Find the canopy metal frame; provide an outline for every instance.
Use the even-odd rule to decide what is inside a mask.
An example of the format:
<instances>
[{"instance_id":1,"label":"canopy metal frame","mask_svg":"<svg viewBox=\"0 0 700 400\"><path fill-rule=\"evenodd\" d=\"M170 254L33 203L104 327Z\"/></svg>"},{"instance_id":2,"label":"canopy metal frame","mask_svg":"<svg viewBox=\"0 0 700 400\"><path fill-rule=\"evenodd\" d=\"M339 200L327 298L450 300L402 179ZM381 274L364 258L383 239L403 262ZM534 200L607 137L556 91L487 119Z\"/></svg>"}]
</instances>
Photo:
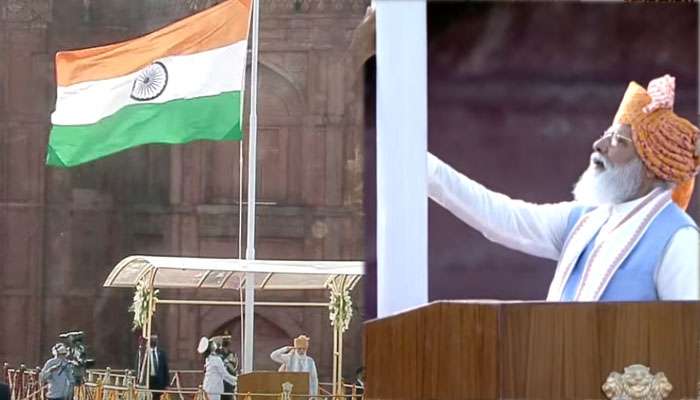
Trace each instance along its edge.
<instances>
[{"instance_id":1,"label":"canopy metal frame","mask_svg":"<svg viewBox=\"0 0 700 400\"><path fill-rule=\"evenodd\" d=\"M364 273L363 262L357 261L306 261L256 260L186 257L141 256L136 255L124 258L116 265L108 276L103 286L113 288L118 287L135 288L141 280L147 282L149 294L158 288L187 289L223 289L240 290L246 286L245 276L254 276L255 289L268 291L281 290L327 290L330 294L331 286L335 285L348 293L354 289ZM203 300L189 299L157 299L150 295L146 323L142 330L142 335L150 349L152 329L152 320L156 310L157 304L226 306L241 305L240 301ZM341 326L333 325L333 394L342 393L342 372L343 330ZM253 305L264 306L303 307L329 307L329 302L321 302L257 301ZM150 376L151 363L144 357L140 375ZM213 274L218 274L217 284L204 285ZM230 280L235 274L238 282ZM145 378L147 389L150 383ZM243 357L253 357L250 353Z\"/></svg>"}]
</instances>

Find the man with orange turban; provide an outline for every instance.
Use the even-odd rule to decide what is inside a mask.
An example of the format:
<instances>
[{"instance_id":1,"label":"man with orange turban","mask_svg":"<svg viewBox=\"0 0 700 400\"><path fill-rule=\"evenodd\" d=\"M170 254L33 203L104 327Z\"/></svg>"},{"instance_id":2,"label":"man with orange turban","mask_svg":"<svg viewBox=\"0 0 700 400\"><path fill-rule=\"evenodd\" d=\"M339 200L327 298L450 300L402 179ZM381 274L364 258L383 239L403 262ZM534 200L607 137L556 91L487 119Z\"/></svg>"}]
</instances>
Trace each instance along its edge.
<instances>
[{"instance_id":1,"label":"man with orange turban","mask_svg":"<svg viewBox=\"0 0 700 400\"><path fill-rule=\"evenodd\" d=\"M635 82L630 83L612 124L601 138L594 142L589 166L579 179L573 191L575 201L540 205L523 202L489 190L456 171L431 154L428 155L428 193L432 199L495 242L532 255L557 260L558 264L547 297L547 301L617 301L700 300L700 235L696 224L685 211L692 192L694 178L700 167L700 143L698 128L673 112L675 78L665 75L650 82L646 90Z\"/></svg>"},{"instance_id":2,"label":"man with orange turban","mask_svg":"<svg viewBox=\"0 0 700 400\"><path fill-rule=\"evenodd\" d=\"M295 372L307 372L309 375L309 394L313 396L318 395L318 380L317 371L314 360L307 354L310 338L304 335L301 335L293 340L294 347L286 346L282 347L272 352L270 356L272 360L281 364L280 371ZM317 399L315 397L310 397L311 400Z\"/></svg>"}]
</instances>

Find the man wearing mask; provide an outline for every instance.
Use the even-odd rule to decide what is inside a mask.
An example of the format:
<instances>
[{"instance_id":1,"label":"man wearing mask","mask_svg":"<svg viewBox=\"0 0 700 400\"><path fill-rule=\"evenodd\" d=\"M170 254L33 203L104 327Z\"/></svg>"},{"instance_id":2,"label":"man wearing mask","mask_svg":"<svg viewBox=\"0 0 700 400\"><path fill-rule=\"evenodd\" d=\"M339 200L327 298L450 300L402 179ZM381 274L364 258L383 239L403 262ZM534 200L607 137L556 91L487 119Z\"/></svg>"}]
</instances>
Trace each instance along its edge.
<instances>
[{"instance_id":1,"label":"man wearing mask","mask_svg":"<svg viewBox=\"0 0 700 400\"><path fill-rule=\"evenodd\" d=\"M151 335L150 348L148 352L149 368L150 373L149 380L149 387L153 390L164 390L168 385L169 372L166 353L158 347L158 335ZM161 392L153 392L153 400L160 400Z\"/></svg>"},{"instance_id":2,"label":"man wearing mask","mask_svg":"<svg viewBox=\"0 0 700 400\"><path fill-rule=\"evenodd\" d=\"M197 352L203 355L204 359L204 377L202 387L206 393L209 400L221 400L221 396L224 391L224 381L233 386L237 385L237 377L228 372L218 351L219 347L216 341L208 339L207 337L202 337L197 348Z\"/></svg>"},{"instance_id":3,"label":"man wearing mask","mask_svg":"<svg viewBox=\"0 0 700 400\"><path fill-rule=\"evenodd\" d=\"M237 376L238 358L230 349L231 335L226 331L220 339L221 344L218 353L221 358L228 373L233 376ZM236 386L224 380L224 393L234 393L236 390ZM232 395L222 395L220 400L234 400Z\"/></svg>"}]
</instances>

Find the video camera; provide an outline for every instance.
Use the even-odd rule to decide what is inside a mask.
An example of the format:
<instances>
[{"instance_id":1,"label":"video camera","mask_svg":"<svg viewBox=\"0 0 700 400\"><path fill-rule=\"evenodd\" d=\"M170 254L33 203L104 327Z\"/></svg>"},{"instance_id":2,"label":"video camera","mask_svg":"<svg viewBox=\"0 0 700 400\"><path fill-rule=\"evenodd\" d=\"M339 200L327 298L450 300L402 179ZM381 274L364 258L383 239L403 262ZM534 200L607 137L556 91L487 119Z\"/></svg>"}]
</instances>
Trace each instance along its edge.
<instances>
[{"instance_id":1,"label":"video camera","mask_svg":"<svg viewBox=\"0 0 700 400\"><path fill-rule=\"evenodd\" d=\"M59 337L68 349L68 353L66 357L68 361L72 366L74 385L81 385L84 381L87 368L94 366L94 360L87 357L87 348L84 343L85 333L81 331L71 331L59 335Z\"/></svg>"}]
</instances>

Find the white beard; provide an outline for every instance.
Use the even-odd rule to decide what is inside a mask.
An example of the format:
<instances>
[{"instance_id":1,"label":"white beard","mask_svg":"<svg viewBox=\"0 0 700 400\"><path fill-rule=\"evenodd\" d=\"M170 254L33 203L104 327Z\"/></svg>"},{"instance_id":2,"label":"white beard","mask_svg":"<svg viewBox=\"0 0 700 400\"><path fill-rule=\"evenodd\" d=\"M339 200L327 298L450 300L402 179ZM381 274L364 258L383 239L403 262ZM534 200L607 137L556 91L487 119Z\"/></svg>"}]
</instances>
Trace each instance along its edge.
<instances>
[{"instance_id":1,"label":"white beard","mask_svg":"<svg viewBox=\"0 0 700 400\"><path fill-rule=\"evenodd\" d=\"M575 185L573 193L575 200L591 206L598 206L606 204L619 204L634 199L639 192L644 180L645 168L641 160L635 159L622 166L614 167L608 160L603 158L605 169L601 171L591 162L588 167L583 173Z\"/></svg>"}]
</instances>

